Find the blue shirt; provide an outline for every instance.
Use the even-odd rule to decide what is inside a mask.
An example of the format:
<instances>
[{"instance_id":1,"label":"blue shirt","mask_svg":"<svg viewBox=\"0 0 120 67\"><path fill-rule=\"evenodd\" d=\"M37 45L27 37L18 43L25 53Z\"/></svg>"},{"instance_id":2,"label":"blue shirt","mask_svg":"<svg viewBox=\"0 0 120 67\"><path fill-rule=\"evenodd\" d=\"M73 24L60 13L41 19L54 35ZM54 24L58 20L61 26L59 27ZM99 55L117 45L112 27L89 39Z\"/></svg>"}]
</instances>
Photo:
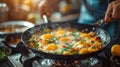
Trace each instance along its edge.
<instances>
[{"instance_id":1,"label":"blue shirt","mask_svg":"<svg viewBox=\"0 0 120 67\"><path fill-rule=\"evenodd\" d=\"M80 12L80 16L78 22L81 23L85 24L94 23L100 19L104 18L105 14L107 8L109 3L113 1L111 0L82 0L82 3ZM113 21L113 23L108 24L104 26L101 27L104 29L109 33L110 33L110 34L113 38L115 35L115 25L116 25Z\"/></svg>"}]
</instances>

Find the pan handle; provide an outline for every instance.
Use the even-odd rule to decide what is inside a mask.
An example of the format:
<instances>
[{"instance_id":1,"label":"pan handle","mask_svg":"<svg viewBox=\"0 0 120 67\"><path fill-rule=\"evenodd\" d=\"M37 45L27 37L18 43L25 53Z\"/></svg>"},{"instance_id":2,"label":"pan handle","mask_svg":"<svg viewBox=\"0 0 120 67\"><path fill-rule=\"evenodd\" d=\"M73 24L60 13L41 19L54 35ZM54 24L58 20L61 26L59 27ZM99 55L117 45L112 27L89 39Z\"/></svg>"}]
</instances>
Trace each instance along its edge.
<instances>
[{"instance_id":1,"label":"pan handle","mask_svg":"<svg viewBox=\"0 0 120 67\"><path fill-rule=\"evenodd\" d=\"M97 21L94 25L99 27L103 25L104 24L108 24L106 23L105 23L104 19L101 19Z\"/></svg>"},{"instance_id":2,"label":"pan handle","mask_svg":"<svg viewBox=\"0 0 120 67\"><path fill-rule=\"evenodd\" d=\"M104 25L108 24L112 22L116 22L120 20L120 19L115 19L117 20L111 19L111 21L109 22L105 22L104 19L102 19L98 20L95 24L91 24L99 27L102 27L100 26Z\"/></svg>"},{"instance_id":3,"label":"pan handle","mask_svg":"<svg viewBox=\"0 0 120 67\"><path fill-rule=\"evenodd\" d=\"M52 22L48 19L47 15L43 15L43 19L46 24L50 23Z\"/></svg>"},{"instance_id":4,"label":"pan handle","mask_svg":"<svg viewBox=\"0 0 120 67\"><path fill-rule=\"evenodd\" d=\"M46 24L48 23L48 19L46 15L43 15L43 19Z\"/></svg>"}]
</instances>

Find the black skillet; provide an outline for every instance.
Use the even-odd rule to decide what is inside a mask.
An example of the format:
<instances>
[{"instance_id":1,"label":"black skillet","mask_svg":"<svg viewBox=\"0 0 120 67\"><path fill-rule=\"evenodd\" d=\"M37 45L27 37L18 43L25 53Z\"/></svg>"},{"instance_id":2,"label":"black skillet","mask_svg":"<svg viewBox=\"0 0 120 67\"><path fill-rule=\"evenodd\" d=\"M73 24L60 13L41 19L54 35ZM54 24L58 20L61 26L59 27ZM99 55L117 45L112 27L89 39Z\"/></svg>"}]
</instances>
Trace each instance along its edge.
<instances>
[{"instance_id":1,"label":"black skillet","mask_svg":"<svg viewBox=\"0 0 120 67\"><path fill-rule=\"evenodd\" d=\"M97 26L93 25L81 24L73 22L57 22L55 23L49 23L45 24L37 25L31 28L30 28L23 33L22 36L22 42L23 42L25 47L26 47L36 54L38 56L41 58L45 58L59 60L78 60L85 59L91 57L92 57L99 54L100 53L108 46L111 41L111 37L110 36L106 31L102 29ZM65 55L55 54L47 53L40 51L37 50L30 47L27 43L27 42L31 36L37 33L39 33L45 29L46 28L55 29L59 27L63 27L62 28L68 27L75 28L81 31L82 30L86 30L84 31L88 32L92 31L96 33L94 34L97 34L101 39L103 43L102 45L102 49L99 50L95 52L87 54L81 55L82 54L69 55Z\"/></svg>"}]
</instances>

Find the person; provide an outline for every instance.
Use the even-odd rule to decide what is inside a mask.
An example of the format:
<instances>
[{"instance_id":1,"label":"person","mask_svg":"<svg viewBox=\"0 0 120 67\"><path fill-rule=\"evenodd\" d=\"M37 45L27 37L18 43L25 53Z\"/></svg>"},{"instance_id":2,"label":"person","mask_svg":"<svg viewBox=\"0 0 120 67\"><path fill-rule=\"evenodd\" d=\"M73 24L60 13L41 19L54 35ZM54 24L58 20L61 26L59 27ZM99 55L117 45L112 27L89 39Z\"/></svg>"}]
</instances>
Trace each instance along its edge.
<instances>
[{"instance_id":1,"label":"person","mask_svg":"<svg viewBox=\"0 0 120 67\"><path fill-rule=\"evenodd\" d=\"M120 0L81 0L81 4L80 15L78 21L78 23L83 23L85 24L94 23L100 19L104 19L105 23L108 23L100 27L106 30L108 32L109 32L112 37L112 39L113 39L111 44L112 44L116 41L114 40L117 40L119 36L119 30L120 32L119 27L119 21L114 21L113 23L113 20L117 20L120 19L120 11L119 13L120 9ZM55 9L57 9L58 5L61 0L44 0L41 2L40 3L38 7L38 10L41 16L45 14L48 16L50 16Z\"/></svg>"}]
</instances>

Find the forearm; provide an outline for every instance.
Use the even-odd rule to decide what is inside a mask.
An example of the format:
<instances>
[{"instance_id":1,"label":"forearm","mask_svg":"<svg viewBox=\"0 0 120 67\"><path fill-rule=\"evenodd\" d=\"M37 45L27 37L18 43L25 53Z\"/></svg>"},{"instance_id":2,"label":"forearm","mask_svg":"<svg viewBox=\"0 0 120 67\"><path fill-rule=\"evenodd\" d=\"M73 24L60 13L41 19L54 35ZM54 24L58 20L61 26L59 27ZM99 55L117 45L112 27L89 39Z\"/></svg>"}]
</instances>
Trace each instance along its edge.
<instances>
[{"instance_id":1,"label":"forearm","mask_svg":"<svg viewBox=\"0 0 120 67\"><path fill-rule=\"evenodd\" d=\"M53 11L54 10L58 9L60 1L63 1L61 0L42 0L44 1L46 5L49 5L52 9L53 7Z\"/></svg>"},{"instance_id":2,"label":"forearm","mask_svg":"<svg viewBox=\"0 0 120 67\"><path fill-rule=\"evenodd\" d=\"M49 3L55 5L53 6L59 5L59 4L61 0L45 0L45 2Z\"/></svg>"},{"instance_id":3,"label":"forearm","mask_svg":"<svg viewBox=\"0 0 120 67\"><path fill-rule=\"evenodd\" d=\"M39 4L38 6L38 10L41 16L45 15L44 14L48 16L50 16L54 11L58 9L59 5L59 4L61 0L42 0Z\"/></svg>"}]
</instances>

